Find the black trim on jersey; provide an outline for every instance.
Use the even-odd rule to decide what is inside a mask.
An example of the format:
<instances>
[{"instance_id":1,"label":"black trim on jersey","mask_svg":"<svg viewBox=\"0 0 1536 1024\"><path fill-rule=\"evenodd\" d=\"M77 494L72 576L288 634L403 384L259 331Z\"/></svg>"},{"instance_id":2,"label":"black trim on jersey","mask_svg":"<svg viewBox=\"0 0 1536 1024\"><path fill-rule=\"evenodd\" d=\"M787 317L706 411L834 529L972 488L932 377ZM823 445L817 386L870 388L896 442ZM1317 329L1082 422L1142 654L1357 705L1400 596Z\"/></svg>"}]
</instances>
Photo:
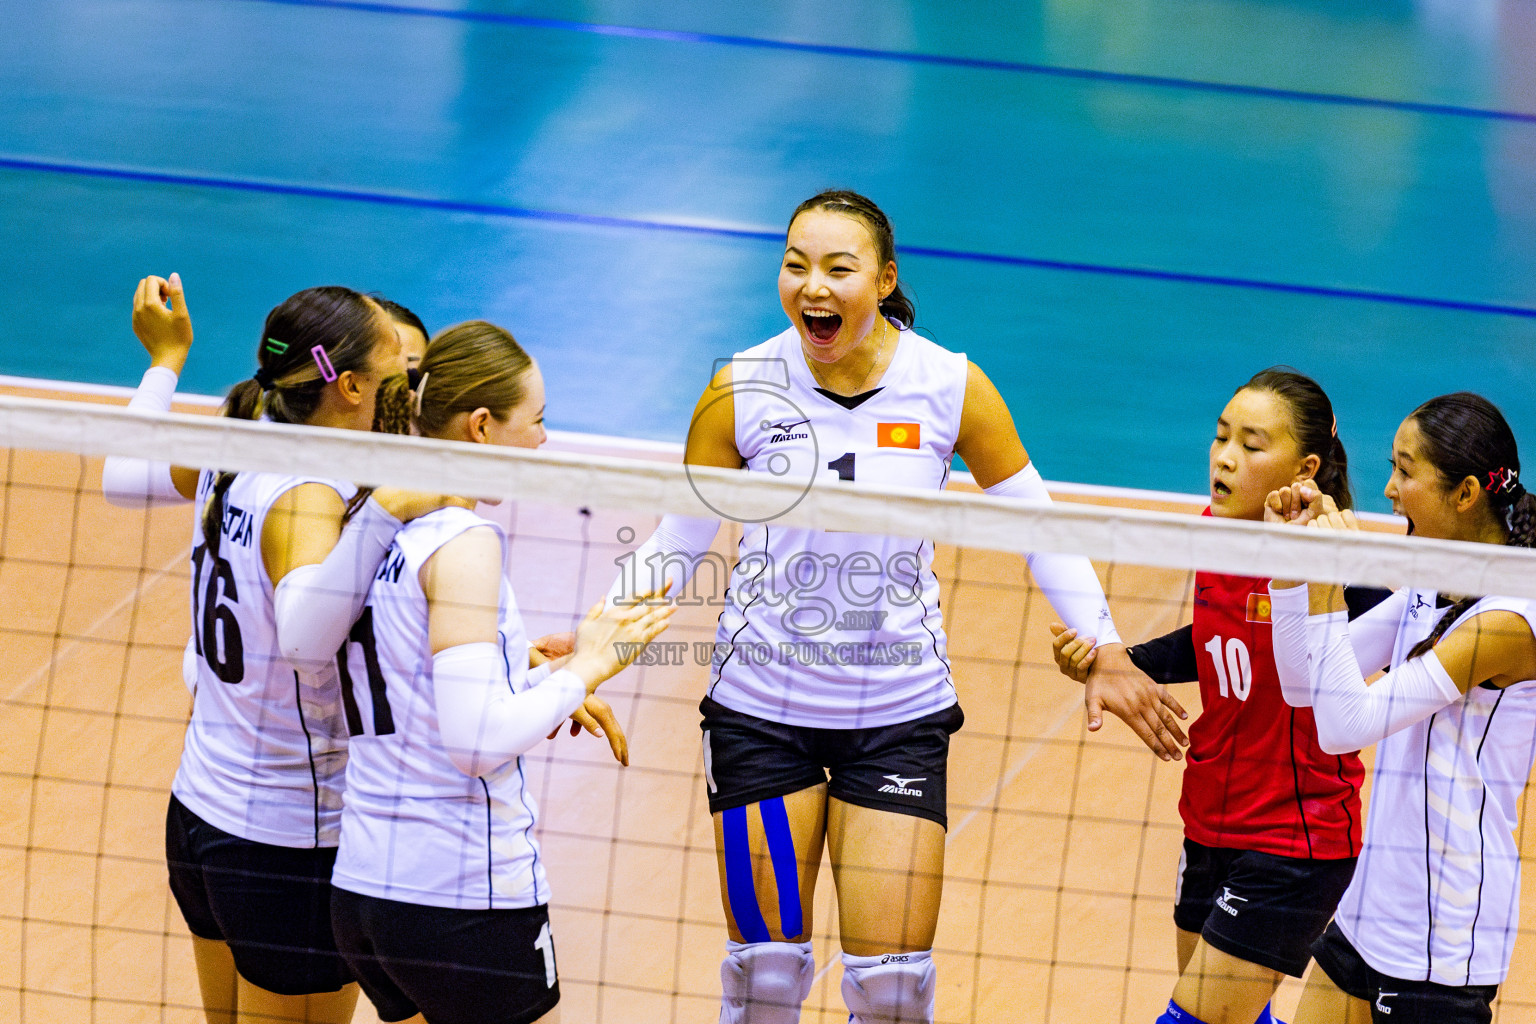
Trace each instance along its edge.
<instances>
[{"instance_id":1,"label":"black trim on jersey","mask_svg":"<svg viewBox=\"0 0 1536 1024\"><path fill-rule=\"evenodd\" d=\"M1349 788L1351 794L1342 803L1349 825L1348 836L1351 857L1358 857L1361 851L1354 843L1355 820L1350 809L1350 801L1358 797L1358 791L1352 782L1346 779L1343 773L1343 764L1342 755L1335 755L1336 765L1336 775L1340 782Z\"/></svg>"},{"instance_id":2,"label":"black trim on jersey","mask_svg":"<svg viewBox=\"0 0 1536 1024\"><path fill-rule=\"evenodd\" d=\"M312 781L314 829L314 848L320 848L320 815L321 811L320 788L318 781L318 776L313 758L313 741L304 715L299 674L294 670L296 707L301 726L306 738L306 754Z\"/></svg>"},{"instance_id":3,"label":"black trim on jersey","mask_svg":"<svg viewBox=\"0 0 1536 1024\"><path fill-rule=\"evenodd\" d=\"M845 409L851 412L861 405L878 394L883 390L883 386L856 395L846 396L838 394L818 386L813 388L819 394Z\"/></svg>"},{"instance_id":4,"label":"black trim on jersey","mask_svg":"<svg viewBox=\"0 0 1536 1024\"><path fill-rule=\"evenodd\" d=\"M1483 785L1478 821L1479 829L1479 884L1477 906L1469 935L1469 949L1468 966L1465 984L1469 986L1476 946L1476 924L1480 917L1481 903L1486 874L1486 846L1483 834L1483 827L1488 791L1487 786ZM1494 716L1501 704L1505 691L1501 688L1499 695L1490 711L1483 736L1480 740L1474 760L1480 766L1481 753L1490 732Z\"/></svg>"},{"instance_id":5,"label":"black trim on jersey","mask_svg":"<svg viewBox=\"0 0 1536 1024\"><path fill-rule=\"evenodd\" d=\"M1293 791L1307 844L1308 854L1308 859L1313 859L1315 855L1304 805L1300 789L1299 772L1299 767L1296 756L1296 711L1295 707L1289 707L1289 726L1290 739L1289 748L1293 779Z\"/></svg>"},{"instance_id":6,"label":"black trim on jersey","mask_svg":"<svg viewBox=\"0 0 1536 1024\"><path fill-rule=\"evenodd\" d=\"M487 783L483 777L477 777L481 783L486 800L487 874L487 909L494 909L493 854L492 816L491 799Z\"/></svg>"},{"instance_id":7,"label":"black trim on jersey","mask_svg":"<svg viewBox=\"0 0 1536 1024\"><path fill-rule=\"evenodd\" d=\"M923 575L920 568L917 575L912 582L912 595L923 608L923 617L918 620L928 634L928 638L933 641L933 655L944 666L945 680L951 690L955 690L954 676L955 670L949 665L949 659L939 653L939 635L928 627L928 602L923 600ZM923 564L923 546L928 541L919 541L915 553L919 567ZM932 609L938 613L941 620L944 616L943 602L935 597ZM934 589L938 590L939 574L934 571L931 563L927 569L933 576Z\"/></svg>"},{"instance_id":8,"label":"black trim on jersey","mask_svg":"<svg viewBox=\"0 0 1536 1024\"><path fill-rule=\"evenodd\" d=\"M1434 908L1432 894L1432 876L1431 865L1429 805L1428 794L1428 763L1435 721L1438 716L1438 712L1430 716L1426 732L1423 775L1424 807L1425 858L1426 906L1427 923L1426 938L1426 972L1423 980L1428 981L1432 980L1433 961L1432 940L1434 925Z\"/></svg>"},{"instance_id":9,"label":"black trim on jersey","mask_svg":"<svg viewBox=\"0 0 1536 1024\"><path fill-rule=\"evenodd\" d=\"M762 597L760 592L741 608L743 623L730 638L728 650L722 660L714 681L710 686L706 696L712 697L713 691L723 679L723 672L734 652L736 637L751 623L746 611ZM770 564L768 549L769 541L769 528L764 524L764 550L765 560L763 566L750 582L757 582ZM726 588L727 608L730 588ZM724 616L724 607L719 618Z\"/></svg>"},{"instance_id":10,"label":"black trim on jersey","mask_svg":"<svg viewBox=\"0 0 1536 1024\"><path fill-rule=\"evenodd\" d=\"M533 880L534 898L538 902L539 847L528 837L537 817L528 803L527 780L523 768L523 758L518 754L516 761L519 778L519 786L520 798L529 821L524 830L525 843L533 855ZM490 869L493 853L490 842L491 836L491 822L490 795L486 786L487 805L487 835L488 889L493 897L494 890L490 883L491 874ZM510 661L506 652L506 639L504 634L498 629L509 688L512 691L510 679ZM482 785L487 786L482 776Z\"/></svg>"}]
</instances>

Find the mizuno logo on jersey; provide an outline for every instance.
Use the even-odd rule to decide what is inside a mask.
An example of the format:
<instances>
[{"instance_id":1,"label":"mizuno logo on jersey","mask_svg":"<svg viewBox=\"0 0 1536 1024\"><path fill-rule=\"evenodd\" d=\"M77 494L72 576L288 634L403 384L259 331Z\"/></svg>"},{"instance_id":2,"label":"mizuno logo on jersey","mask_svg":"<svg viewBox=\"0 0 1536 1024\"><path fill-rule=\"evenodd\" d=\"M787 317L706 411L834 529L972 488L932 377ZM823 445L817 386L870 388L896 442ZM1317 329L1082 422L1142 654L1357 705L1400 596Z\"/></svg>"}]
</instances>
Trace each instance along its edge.
<instances>
[{"instance_id":1,"label":"mizuno logo on jersey","mask_svg":"<svg viewBox=\"0 0 1536 1024\"><path fill-rule=\"evenodd\" d=\"M1236 902L1249 902L1247 898L1235 896L1228 887L1223 886L1223 895L1216 900L1216 906L1231 916L1236 917L1239 911L1229 904Z\"/></svg>"},{"instance_id":2,"label":"mizuno logo on jersey","mask_svg":"<svg viewBox=\"0 0 1536 1024\"><path fill-rule=\"evenodd\" d=\"M887 447L915 449L920 448L920 423L877 423L877 447Z\"/></svg>"},{"instance_id":3,"label":"mizuno logo on jersey","mask_svg":"<svg viewBox=\"0 0 1536 1024\"><path fill-rule=\"evenodd\" d=\"M888 775L882 777L889 780L892 784L880 787L878 792L904 796L923 797L923 790L910 788L912 783L926 781L926 777L904 778L897 775Z\"/></svg>"},{"instance_id":4,"label":"mizuno logo on jersey","mask_svg":"<svg viewBox=\"0 0 1536 1024\"><path fill-rule=\"evenodd\" d=\"M797 421L789 421L785 420L765 425L767 429L774 431L766 443L771 444L780 443L792 440L808 439L809 434L805 432L796 432L795 428L805 425L809 422L808 418Z\"/></svg>"},{"instance_id":5,"label":"mizuno logo on jersey","mask_svg":"<svg viewBox=\"0 0 1536 1024\"><path fill-rule=\"evenodd\" d=\"M1429 608L1433 607L1432 603L1421 594L1414 594L1414 603L1408 611L1409 616L1413 618L1418 618L1418 612L1420 608Z\"/></svg>"},{"instance_id":6,"label":"mizuno logo on jersey","mask_svg":"<svg viewBox=\"0 0 1536 1024\"><path fill-rule=\"evenodd\" d=\"M1205 607L1209 605L1209 599L1205 596L1205 592L1211 590L1213 585L1197 585L1195 589L1194 604L1200 607Z\"/></svg>"},{"instance_id":7,"label":"mizuno logo on jersey","mask_svg":"<svg viewBox=\"0 0 1536 1024\"><path fill-rule=\"evenodd\" d=\"M376 574L375 580L390 583L397 583L401 575L405 562L403 553L397 549L391 548Z\"/></svg>"},{"instance_id":8,"label":"mizuno logo on jersey","mask_svg":"<svg viewBox=\"0 0 1536 1024\"><path fill-rule=\"evenodd\" d=\"M233 505L227 505L224 511L224 516L221 530L222 534L233 542L249 548L253 538L253 518L248 512Z\"/></svg>"}]
</instances>

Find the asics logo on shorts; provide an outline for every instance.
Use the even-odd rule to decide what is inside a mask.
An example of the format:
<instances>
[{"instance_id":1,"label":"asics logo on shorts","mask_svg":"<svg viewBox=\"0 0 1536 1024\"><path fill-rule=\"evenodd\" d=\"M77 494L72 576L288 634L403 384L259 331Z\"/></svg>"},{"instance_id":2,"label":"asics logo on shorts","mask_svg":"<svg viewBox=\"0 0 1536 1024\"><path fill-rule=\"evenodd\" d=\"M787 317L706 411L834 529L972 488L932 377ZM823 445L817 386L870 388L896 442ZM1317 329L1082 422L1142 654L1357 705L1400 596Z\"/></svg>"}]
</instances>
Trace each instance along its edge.
<instances>
[{"instance_id":1,"label":"asics logo on shorts","mask_svg":"<svg viewBox=\"0 0 1536 1024\"><path fill-rule=\"evenodd\" d=\"M1216 900L1216 905L1225 912L1232 916L1237 916L1239 910L1230 905L1231 902L1249 902L1247 898L1235 896L1231 891L1229 887L1223 886L1223 895Z\"/></svg>"},{"instance_id":2,"label":"asics logo on shorts","mask_svg":"<svg viewBox=\"0 0 1536 1024\"><path fill-rule=\"evenodd\" d=\"M892 784L880 787L878 792L904 796L923 797L923 790L910 788L912 783L926 781L926 777L904 778L897 775L888 775L882 777L889 780Z\"/></svg>"},{"instance_id":3,"label":"asics logo on shorts","mask_svg":"<svg viewBox=\"0 0 1536 1024\"><path fill-rule=\"evenodd\" d=\"M881 958L881 964L898 963L907 963L911 961L908 954L900 954L898 955L886 955Z\"/></svg>"}]
</instances>

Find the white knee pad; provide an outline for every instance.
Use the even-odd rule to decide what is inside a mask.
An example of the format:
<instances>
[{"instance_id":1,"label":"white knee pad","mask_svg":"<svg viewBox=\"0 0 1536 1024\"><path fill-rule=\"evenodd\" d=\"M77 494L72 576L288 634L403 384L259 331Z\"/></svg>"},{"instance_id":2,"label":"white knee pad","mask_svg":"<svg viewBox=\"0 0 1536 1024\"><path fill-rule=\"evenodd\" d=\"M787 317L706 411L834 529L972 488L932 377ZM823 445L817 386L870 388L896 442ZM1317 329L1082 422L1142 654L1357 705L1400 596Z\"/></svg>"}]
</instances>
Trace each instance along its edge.
<instances>
[{"instance_id":1,"label":"white knee pad","mask_svg":"<svg viewBox=\"0 0 1536 1024\"><path fill-rule=\"evenodd\" d=\"M815 972L815 965L811 943L768 942L764 943L741 943L727 941L727 955L721 966L722 998L720 1024L797 1024L800 1019L801 1007L811 988Z\"/></svg>"},{"instance_id":2,"label":"white knee pad","mask_svg":"<svg viewBox=\"0 0 1536 1024\"><path fill-rule=\"evenodd\" d=\"M933 1024L937 973L929 950L910 953L868 957L842 956L844 971L842 993L850 1014L850 1024Z\"/></svg>"}]
</instances>

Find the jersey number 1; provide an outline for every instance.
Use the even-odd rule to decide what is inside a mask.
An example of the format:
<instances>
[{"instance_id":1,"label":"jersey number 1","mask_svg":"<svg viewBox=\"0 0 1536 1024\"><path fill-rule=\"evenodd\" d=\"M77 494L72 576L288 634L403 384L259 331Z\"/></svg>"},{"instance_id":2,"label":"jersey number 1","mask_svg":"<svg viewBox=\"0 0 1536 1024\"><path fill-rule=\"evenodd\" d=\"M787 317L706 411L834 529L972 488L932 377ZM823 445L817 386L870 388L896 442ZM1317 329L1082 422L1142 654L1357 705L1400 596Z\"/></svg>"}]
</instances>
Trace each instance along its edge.
<instances>
[{"instance_id":1,"label":"jersey number 1","mask_svg":"<svg viewBox=\"0 0 1536 1024\"><path fill-rule=\"evenodd\" d=\"M546 980L546 988L552 988L556 983L556 971L553 946L549 923L545 921L533 945L535 949L542 953Z\"/></svg>"},{"instance_id":2,"label":"jersey number 1","mask_svg":"<svg viewBox=\"0 0 1536 1024\"><path fill-rule=\"evenodd\" d=\"M373 735L380 736L394 733L395 727L387 697L385 680L379 661L373 623L373 606L367 605L349 633L349 641L362 647L373 719ZM336 657L345 715L350 736L361 735L364 730L353 690L354 686L350 670L348 646L345 642Z\"/></svg>"},{"instance_id":3,"label":"jersey number 1","mask_svg":"<svg viewBox=\"0 0 1536 1024\"><path fill-rule=\"evenodd\" d=\"M1239 700L1246 701L1251 691L1252 673L1250 653L1243 642L1237 638L1227 639L1225 647L1225 658L1223 658L1223 642L1221 636L1213 636L1205 646L1205 650L1212 656L1221 696L1227 697L1229 692Z\"/></svg>"}]
</instances>

